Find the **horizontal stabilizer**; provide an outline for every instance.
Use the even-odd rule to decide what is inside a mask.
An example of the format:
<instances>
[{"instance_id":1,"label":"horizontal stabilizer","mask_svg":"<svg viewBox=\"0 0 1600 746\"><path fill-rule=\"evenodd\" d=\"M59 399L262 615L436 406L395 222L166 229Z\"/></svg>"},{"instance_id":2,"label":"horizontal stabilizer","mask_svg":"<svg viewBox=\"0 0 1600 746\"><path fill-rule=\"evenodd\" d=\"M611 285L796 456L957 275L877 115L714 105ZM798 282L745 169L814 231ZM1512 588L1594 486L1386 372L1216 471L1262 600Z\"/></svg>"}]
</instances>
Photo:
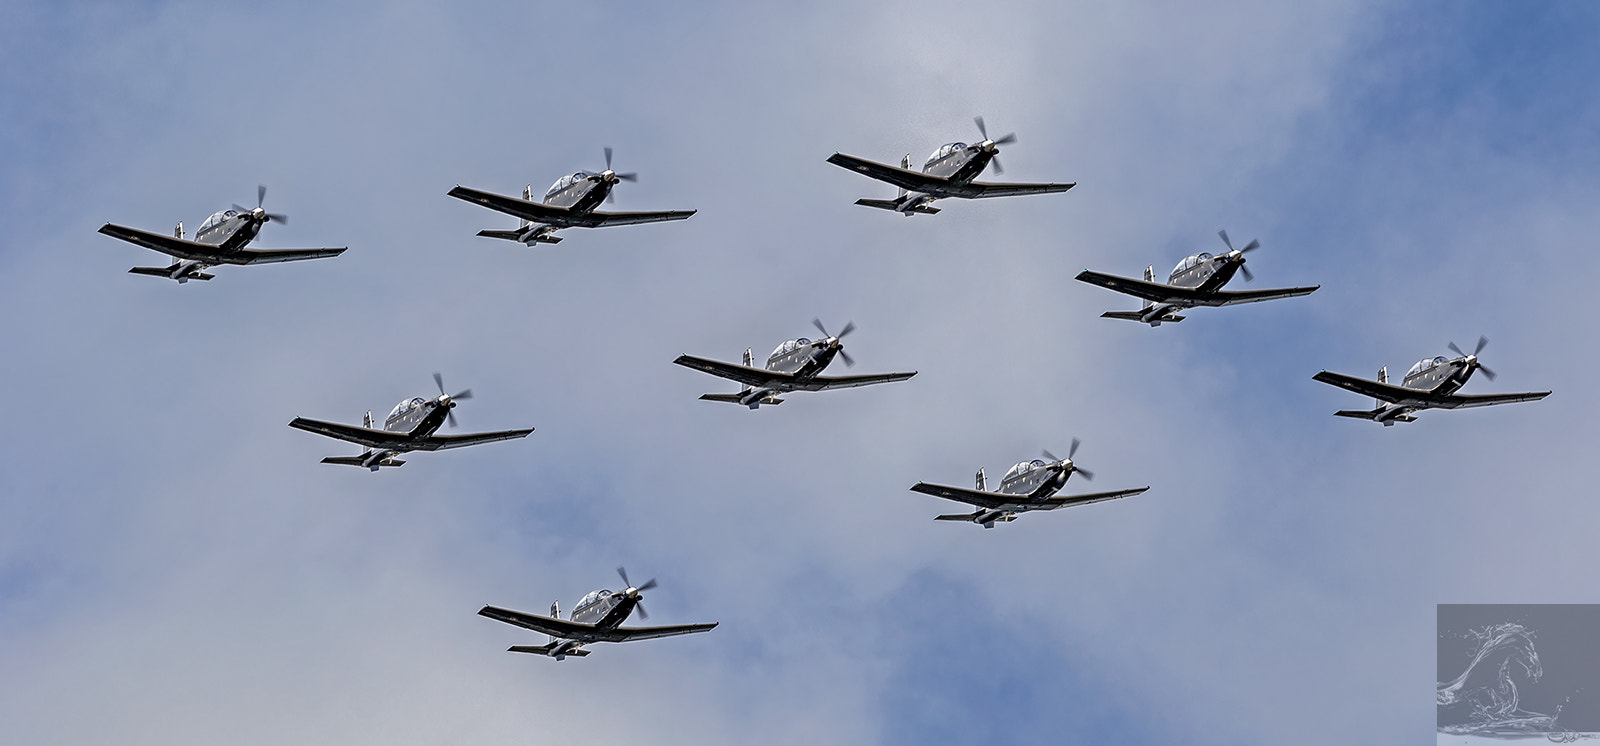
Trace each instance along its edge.
<instances>
[{"instance_id":1,"label":"horizontal stabilizer","mask_svg":"<svg viewBox=\"0 0 1600 746\"><path fill-rule=\"evenodd\" d=\"M171 278L171 274L174 268L134 267L129 270L130 273L152 276L167 278ZM182 279L208 280L213 279L214 275L201 272L196 272L190 274L184 275Z\"/></svg>"},{"instance_id":2,"label":"horizontal stabilizer","mask_svg":"<svg viewBox=\"0 0 1600 746\"><path fill-rule=\"evenodd\" d=\"M527 653L545 655L549 655L552 648L549 644L541 646L513 646L507 649L510 652ZM564 655L579 657L587 656L590 651L579 648L575 648L564 653Z\"/></svg>"},{"instance_id":3,"label":"horizontal stabilizer","mask_svg":"<svg viewBox=\"0 0 1600 746\"><path fill-rule=\"evenodd\" d=\"M1101 318L1108 318L1129 320L1136 321L1143 321L1143 313L1139 311L1109 311L1102 314ZM1159 321L1164 322L1177 322L1182 321L1185 317L1180 315L1172 314L1160 318Z\"/></svg>"},{"instance_id":4,"label":"horizontal stabilizer","mask_svg":"<svg viewBox=\"0 0 1600 746\"><path fill-rule=\"evenodd\" d=\"M854 204L892 211L899 211L899 202L894 200L887 200L867 199L863 198L856 201ZM911 212L933 215L939 213L940 209L925 204L919 205L911 209Z\"/></svg>"},{"instance_id":5,"label":"horizontal stabilizer","mask_svg":"<svg viewBox=\"0 0 1600 746\"><path fill-rule=\"evenodd\" d=\"M702 400L723 402L739 404L742 403L742 394L705 394L698 398ZM781 404L784 400L772 396L768 396L760 400L760 404L774 405Z\"/></svg>"},{"instance_id":6,"label":"horizontal stabilizer","mask_svg":"<svg viewBox=\"0 0 1600 746\"><path fill-rule=\"evenodd\" d=\"M974 514L953 514L951 515L942 515L936 516L934 520L941 521L960 521L969 522L974 519Z\"/></svg>"},{"instance_id":7,"label":"horizontal stabilizer","mask_svg":"<svg viewBox=\"0 0 1600 746\"><path fill-rule=\"evenodd\" d=\"M356 457L326 457L320 462L325 464L348 465L366 467L365 459L358 456ZM393 466L397 467L403 465L406 461L391 458L387 458L377 462L377 466Z\"/></svg>"},{"instance_id":8,"label":"horizontal stabilizer","mask_svg":"<svg viewBox=\"0 0 1600 746\"><path fill-rule=\"evenodd\" d=\"M1336 416L1370 420L1375 420L1380 410L1342 410L1334 413Z\"/></svg>"},{"instance_id":9,"label":"horizontal stabilizer","mask_svg":"<svg viewBox=\"0 0 1600 746\"><path fill-rule=\"evenodd\" d=\"M475 234L481 237L487 237L522 242L523 231L509 230L483 230ZM556 236L540 235L533 240L538 243L544 243L555 244L564 240L560 237Z\"/></svg>"}]
</instances>

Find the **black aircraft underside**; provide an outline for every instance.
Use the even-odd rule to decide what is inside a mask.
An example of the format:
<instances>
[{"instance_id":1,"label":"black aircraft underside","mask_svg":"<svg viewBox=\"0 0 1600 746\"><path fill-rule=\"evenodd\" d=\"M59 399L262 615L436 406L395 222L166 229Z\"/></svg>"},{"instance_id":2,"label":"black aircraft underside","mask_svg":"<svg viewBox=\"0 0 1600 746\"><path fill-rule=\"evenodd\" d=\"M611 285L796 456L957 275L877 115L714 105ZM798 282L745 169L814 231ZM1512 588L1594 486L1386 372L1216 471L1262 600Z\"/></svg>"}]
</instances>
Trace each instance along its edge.
<instances>
[{"instance_id":1,"label":"black aircraft underside","mask_svg":"<svg viewBox=\"0 0 1600 746\"><path fill-rule=\"evenodd\" d=\"M100 233L181 259L199 261L209 265L225 264L240 265L264 264L333 257L342 254L349 247L333 248L271 250L241 249L226 251L215 245L197 242L107 223L99 229Z\"/></svg>"},{"instance_id":2,"label":"black aircraft underside","mask_svg":"<svg viewBox=\"0 0 1600 746\"><path fill-rule=\"evenodd\" d=\"M580 211L548 205L539 202L481 191L457 185L448 195L515 217L560 228L575 227L586 227L591 228L659 222L686 219L695 214L697 210L645 212L620 212Z\"/></svg>"},{"instance_id":3,"label":"black aircraft underside","mask_svg":"<svg viewBox=\"0 0 1600 746\"><path fill-rule=\"evenodd\" d=\"M531 614L490 606L486 606L477 613L486 617L565 640L571 640L584 643L597 642L618 642L674 636L707 631L717 626L717 622L695 624L646 627L607 627ZM512 648L516 652L534 652L519 650Z\"/></svg>"},{"instance_id":4,"label":"black aircraft underside","mask_svg":"<svg viewBox=\"0 0 1600 746\"><path fill-rule=\"evenodd\" d=\"M1549 395L1551 391L1502 394L1470 395L1436 393L1428 390L1408 388L1326 371L1321 371L1312 378L1317 381L1333 385L1387 402L1417 409L1437 408L1442 409L1470 408L1508 403L1538 401Z\"/></svg>"},{"instance_id":5,"label":"black aircraft underside","mask_svg":"<svg viewBox=\"0 0 1600 746\"><path fill-rule=\"evenodd\" d=\"M418 437L402 432L396 432L297 417L289 425L294 428L357 444L370 448L401 452L417 450L428 451L444 450L485 443L521 438L533 432L534 428L459 435L430 435Z\"/></svg>"},{"instance_id":6,"label":"black aircraft underside","mask_svg":"<svg viewBox=\"0 0 1600 746\"><path fill-rule=\"evenodd\" d=\"M1028 495L992 492L920 482L909 489L917 492L972 505L982 509L1015 512L1046 510L1096 503L1142 493L1148 490L1149 486L1138 488L1068 496L1055 496L1036 499Z\"/></svg>"},{"instance_id":7,"label":"black aircraft underside","mask_svg":"<svg viewBox=\"0 0 1600 746\"><path fill-rule=\"evenodd\" d=\"M826 160L830 163L859 172L872 178L911 191L925 193L936 197L983 198L1064 192L1076 186L1076 183L1023 183L963 182L879 163L836 152Z\"/></svg>"},{"instance_id":8,"label":"black aircraft underside","mask_svg":"<svg viewBox=\"0 0 1600 746\"><path fill-rule=\"evenodd\" d=\"M818 376L800 377L790 373L740 365L686 355L680 355L674 363L753 387L777 392L798 391L820 391L864 386L905 380L915 376L916 372L845 376Z\"/></svg>"},{"instance_id":9,"label":"black aircraft underside","mask_svg":"<svg viewBox=\"0 0 1600 746\"><path fill-rule=\"evenodd\" d=\"M1154 303L1188 308L1200 306L1217 307L1308 295L1321 286L1238 291L1215 290L1205 291L1162 283L1123 277L1085 270L1076 276L1077 280L1143 299Z\"/></svg>"}]
</instances>

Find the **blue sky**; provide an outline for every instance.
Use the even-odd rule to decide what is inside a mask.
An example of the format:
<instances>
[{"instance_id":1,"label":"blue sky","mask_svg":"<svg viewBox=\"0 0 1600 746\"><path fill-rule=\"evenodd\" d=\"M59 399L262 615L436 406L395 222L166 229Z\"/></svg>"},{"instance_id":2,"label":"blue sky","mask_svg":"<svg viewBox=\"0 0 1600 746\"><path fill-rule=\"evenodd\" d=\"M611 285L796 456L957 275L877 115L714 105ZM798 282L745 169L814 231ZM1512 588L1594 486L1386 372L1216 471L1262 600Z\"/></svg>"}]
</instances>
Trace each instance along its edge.
<instances>
[{"instance_id":1,"label":"blue sky","mask_svg":"<svg viewBox=\"0 0 1600 746\"><path fill-rule=\"evenodd\" d=\"M674 743L1352 743L1425 735L1435 604L1587 601L1593 518L1583 470L1597 417L1585 300L1596 272L1595 11L1583 4L1008 5L695 5L654 12L620 4L304 5L17 3L0 33L0 210L0 361L14 426L0 448L0 720L21 742L639 740ZM1080 182L1068 195L946 204L941 215L908 220L849 204L893 190L824 163L834 150L890 162L974 136L973 115L1020 139L1005 150L1006 179ZM1264 244L1250 259L1259 286L1323 284L1310 298L1208 312L1156 330L1097 318L1134 302L1070 280L1082 268L1129 274L1219 246L1216 229ZM258 182L291 223L266 228L262 247L350 245L336 261L218 270L216 281L178 286L124 273L159 258L94 233L104 221L162 231L249 198ZM907 384L806 396L754 413L695 399L733 386L669 364L680 352L731 359L810 332L814 315L835 328L853 319L856 371L920 370ZM465 430L536 426L528 440L431 455L379 475L316 463L348 448L283 427L295 415L350 421L431 389L432 371L477 395L457 411ZM455 183L509 193L600 165L603 146L641 180L618 189L616 209L700 209L686 223L571 232L560 246L528 250L471 235L513 220L443 196ZM621 646L559 663L504 653L531 636L473 615L483 603L537 611L614 583L617 564L662 583L648 598L653 622L721 621L710 635ZM1316 371L1392 372L1482 334L1498 378L1468 391L1555 390L1542 404L1437 414L1389 430L1330 416L1365 401L1309 380ZM930 520L950 507L906 490L918 480L960 484L1076 438L1096 488L1152 485L1144 496L982 529Z\"/></svg>"}]
</instances>

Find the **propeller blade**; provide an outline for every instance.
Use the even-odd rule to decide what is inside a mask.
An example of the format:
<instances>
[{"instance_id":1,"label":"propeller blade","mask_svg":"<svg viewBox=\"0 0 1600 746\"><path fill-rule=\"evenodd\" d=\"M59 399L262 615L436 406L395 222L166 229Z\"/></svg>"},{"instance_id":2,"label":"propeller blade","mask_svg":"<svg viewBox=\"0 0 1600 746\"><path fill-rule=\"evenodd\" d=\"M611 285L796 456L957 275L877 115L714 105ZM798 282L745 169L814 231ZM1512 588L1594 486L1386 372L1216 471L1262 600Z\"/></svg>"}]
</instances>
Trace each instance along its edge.
<instances>
[{"instance_id":1,"label":"propeller blade","mask_svg":"<svg viewBox=\"0 0 1600 746\"><path fill-rule=\"evenodd\" d=\"M1485 336L1480 336L1474 352L1473 354L1476 355L1487 345L1488 341Z\"/></svg>"},{"instance_id":2,"label":"propeller blade","mask_svg":"<svg viewBox=\"0 0 1600 746\"><path fill-rule=\"evenodd\" d=\"M988 139L984 120L982 116L974 116L974 121L985 141Z\"/></svg>"},{"instance_id":3,"label":"propeller blade","mask_svg":"<svg viewBox=\"0 0 1600 746\"><path fill-rule=\"evenodd\" d=\"M1259 248L1261 244L1260 244L1259 240L1253 239L1249 244L1240 250L1241 254L1250 252Z\"/></svg>"},{"instance_id":4,"label":"propeller blade","mask_svg":"<svg viewBox=\"0 0 1600 746\"><path fill-rule=\"evenodd\" d=\"M453 400L458 401L471 399L473 395L471 389L467 389L449 397Z\"/></svg>"},{"instance_id":5,"label":"propeller blade","mask_svg":"<svg viewBox=\"0 0 1600 746\"><path fill-rule=\"evenodd\" d=\"M1075 466L1075 470L1087 481L1093 481L1094 477L1093 472Z\"/></svg>"},{"instance_id":6,"label":"propeller blade","mask_svg":"<svg viewBox=\"0 0 1600 746\"><path fill-rule=\"evenodd\" d=\"M632 587L632 585L629 581L624 566L618 566L617 571L622 580L624 581L625 587Z\"/></svg>"},{"instance_id":7,"label":"propeller blade","mask_svg":"<svg viewBox=\"0 0 1600 746\"><path fill-rule=\"evenodd\" d=\"M643 607L642 602L636 602L635 607L639 613L640 617L642 621L648 621L649 615L645 608Z\"/></svg>"},{"instance_id":8,"label":"propeller blade","mask_svg":"<svg viewBox=\"0 0 1600 746\"><path fill-rule=\"evenodd\" d=\"M1051 462L1058 462L1062 460L1058 458L1052 453L1047 449L1042 449L1041 454L1044 458Z\"/></svg>"},{"instance_id":9,"label":"propeller blade","mask_svg":"<svg viewBox=\"0 0 1600 746\"><path fill-rule=\"evenodd\" d=\"M814 326L826 337L831 337L826 330L819 318L814 318L813 321Z\"/></svg>"},{"instance_id":10,"label":"propeller blade","mask_svg":"<svg viewBox=\"0 0 1600 746\"><path fill-rule=\"evenodd\" d=\"M844 327L838 335L839 340L843 338L852 332L856 328L852 320Z\"/></svg>"},{"instance_id":11,"label":"propeller blade","mask_svg":"<svg viewBox=\"0 0 1600 746\"><path fill-rule=\"evenodd\" d=\"M269 221L281 223L286 225L287 221L287 217L285 214L277 213L265 213L265 215Z\"/></svg>"},{"instance_id":12,"label":"propeller blade","mask_svg":"<svg viewBox=\"0 0 1600 746\"><path fill-rule=\"evenodd\" d=\"M838 353L838 355L845 363L849 367L854 367L855 362L851 356L841 348Z\"/></svg>"},{"instance_id":13,"label":"propeller blade","mask_svg":"<svg viewBox=\"0 0 1600 746\"><path fill-rule=\"evenodd\" d=\"M1225 230L1219 230L1218 234L1230 251L1234 250L1233 249L1231 242Z\"/></svg>"},{"instance_id":14,"label":"propeller blade","mask_svg":"<svg viewBox=\"0 0 1600 746\"><path fill-rule=\"evenodd\" d=\"M658 585L656 579L652 578L636 589L641 592L655 588Z\"/></svg>"},{"instance_id":15,"label":"propeller blade","mask_svg":"<svg viewBox=\"0 0 1600 746\"><path fill-rule=\"evenodd\" d=\"M607 145L604 149L604 154L606 166L606 170L611 170L613 154L613 148Z\"/></svg>"},{"instance_id":16,"label":"propeller blade","mask_svg":"<svg viewBox=\"0 0 1600 746\"><path fill-rule=\"evenodd\" d=\"M1081 443L1080 438L1074 437L1069 447L1069 459L1073 458Z\"/></svg>"},{"instance_id":17,"label":"propeller blade","mask_svg":"<svg viewBox=\"0 0 1600 746\"><path fill-rule=\"evenodd\" d=\"M449 428L454 429L458 427L458 423L453 413L453 407L451 410L447 410L447 423Z\"/></svg>"},{"instance_id":18,"label":"propeller blade","mask_svg":"<svg viewBox=\"0 0 1600 746\"><path fill-rule=\"evenodd\" d=\"M251 212L251 208L248 208L238 204L239 203L232 203L231 208L239 213L247 213Z\"/></svg>"},{"instance_id":19,"label":"propeller blade","mask_svg":"<svg viewBox=\"0 0 1600 746\"><path fill-rule=\"evenodd\" d=\"M1248 282L1253 282L1253 275L1247 266L1243 264L1240 264L1240 272L1247 283Z\"/></svg>"},{"instance_id":20,"label":"propeller blade","mask_svg":"<svg viewBox=\"0 0 1600 746\"><path fill-rule=\"evenodd\" d=\"M997 156L990 159L996 175L1004 175L1004 169Z\"/></svg>"},{"instance_id":21,"label":"propeller blade","mask_svg":"<svg viewBox=\"0 0 1600 746\"><path fill-rule=\"evenodd\" d=\"M1447 344L1447 348L1454 352L1456 354L1461 357L1466 357L1467 355L1452 341Z\"/></svg>"},{"instance_id":22,"label":"propeller blade","mask_svg":"<svg viewBox=\"0 0 1600 746\"><path fill-rule=\"evenodd\" d=\"M1004 145L1014 143L1017 139L1015 133L1009 133L994 141L996 145Z\"/></svg>"},{"instance_id":23,"label":"propeller blade","mask_svg":"<svg viewBox=\"0 0 1600 746\"><path fill-rule=\"evenodd\" d=\"M614 174L619 180L630 182L637 182L639 176L634 172L628 172L624 173L620 173Z\"/></svg>"},{"instance_id":24,"label":"propeller blade","mask_svg":"<svg viewBox=\"0 0 1600 746\"><path fill-rule=\"evenodd\" d=\"M258 185L258 207L261 207L264 201L264 197L267 189L265 185Z\"/></svg>"},{"instance_id":25,"label":"propeller blade","mask_svg":"<svg viewBox=\"0 0 1600 746\"><path fill-rule=\"evenodd\" d=\"M1492 381L1497 378L1497 374L1487 367L1479 363L1478 368L1488 380Z\"/></svg>"},{"instance_id":26,"label":"propeller blade","mask_svg":"<svg viewBox=\"0 0 1600 746\"><path fill-rule=\"evenodd\" d=\"M442 375L438 371L432 374L440 394L444 396L445 392L442 383Z\"/></svg>"}]
</instances>

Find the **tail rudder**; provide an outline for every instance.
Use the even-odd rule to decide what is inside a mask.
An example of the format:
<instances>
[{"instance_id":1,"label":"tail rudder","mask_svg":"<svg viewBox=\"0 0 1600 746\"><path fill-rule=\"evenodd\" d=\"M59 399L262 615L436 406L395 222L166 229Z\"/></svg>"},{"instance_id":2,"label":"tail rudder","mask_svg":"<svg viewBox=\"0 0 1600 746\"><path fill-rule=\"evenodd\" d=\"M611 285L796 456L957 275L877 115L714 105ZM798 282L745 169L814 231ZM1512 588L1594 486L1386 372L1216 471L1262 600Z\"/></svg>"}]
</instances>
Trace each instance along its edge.
<instances>
[{"instance_id":1,"label":"tail rudder","mask_svg":"<svg viewBox=\"0 0 1600 746\"><path fill-rule=\"evenodd\" d=\"M183 224L180 220L176 225L174 232L174 236L179 239L184 239L184 228Z\"/></svg>"},{"instance_id":2,"label":"tail rudder","mask_svg":"<svg viewBox=\"0 0 1600 746\"><path fill-rule=\"evenodd\" d=\"M532 194L531 183L530 185L526 185L523 191L523 200L532 201ZM520 220L520 225L519 230L525 230L531 225L531 221L525 218Z\"/></svg>"},{"instance_id":3,"label":"tail rudder","mask_svg":"<svg viewBox=\"0 0 1600 746\"><path fill-rule=\"evenodd\" d=\"M908 152L902 159L901 166L903 169L910 170L910 156ZM898 197L902 199L907 196L908 192L907 188L901 187L898 191Z\"/></svg>"},{"instance_id":4,"label":"tail rudder","mask_svg":"<svg viewBox=\"0 0 1600 746\"><path fill-rule=\"evenodd\" d=\"M976 473L975 480L975 489L981 492L987 490L986 483L986 477L984 468L980 467Z\"/></svg>"},{"instance_id":5,"label":"tail rudder","mask_svg":"<svg viewBox=\"0 0 1600 746\"><path fill-rule=\"evenodd\" d=\"M1380 368L1377 378L1377 382L1381 384L1387 384L1388 380L1387 367L1385 366ZM1375 398L1375 405L1380 408L1387 404L1382 399Z\"/></svg>"},{"instance_id":6,"label":"tail rudder","mask_svg":"<svg viewBox=\"0 0 1600 746\"><path fill-rule=\"evenodd\" d=\"M743 355L743 363L745 367L755 367L753 353L753 348L747 348ZM748 391L752 388L747 384L742 386L742 391Z\"/></svg>"},{"instance_id":7,"label":"tail rudder","mask_svg":"<svg viewBox=\"0 0 1600 746\"><path fill-rule=\"evenodd\" d=\"M1154 275L1153 265L1148 265L1144 273L1144 279L1148 282L1154 282L1155 274ZM1149 299L1145 300L1143 308L1147 310L1153 306L1154 302Z\"/></svg>"},{"instance_id":8,"label":"tail rudder","mask_svg":"<svg viewBox=\"0 0 1600 746\"><path fill-rule=\"evenodd\" d=\"M365 414L363 419L364 425L367 429L373 429L373 416L371 410L368 410ZM372 447L364 447L363 457L370 455L372 452Z\"/></svg>"},{"instance_id":9,"label":"tail rudder","mask_svg":"<svg viewBox=\"0 0 1600 746\"><path fill-rule=\"evenodd\" d=\"M553 601L550 610L551 617L558 620L560 617L559 601ZM557 640L557 637L553 635L547 635L550 644L554 644Z\"/></svg>"}]
</instances>

